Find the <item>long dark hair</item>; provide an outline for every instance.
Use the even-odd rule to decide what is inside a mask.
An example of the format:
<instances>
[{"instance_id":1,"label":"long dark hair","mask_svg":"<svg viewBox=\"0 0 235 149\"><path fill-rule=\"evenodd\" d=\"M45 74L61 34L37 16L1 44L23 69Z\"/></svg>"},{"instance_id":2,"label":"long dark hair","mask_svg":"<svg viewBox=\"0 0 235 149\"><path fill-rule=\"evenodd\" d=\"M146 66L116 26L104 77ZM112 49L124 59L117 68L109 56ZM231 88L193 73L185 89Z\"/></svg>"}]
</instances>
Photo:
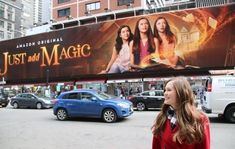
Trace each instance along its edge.
<instances>
[{"instance_id":1,"label":"long dark hair","mask_svg":"<svg viewBox=\"0 0 235 149\"><path fill-rule=\"evenodd\" d=\"M119 53L122 48L123 42L121 37L120 36L121 30L126 27L126 29L127 27L130 33L130 37L128 39L128 45L132 39L133 41L133 35L129 26L127 25L123 25L121 26L120 27L118 30L117 34L115 47L118 54L119 54Z\"/></svg>"},{"instance_id":2,"label":"long dark hair","mask_svg":"<svg viewBox=\"0 0 235 149\"><path fill-rule=\"evenodd\" d=\"M158 32L156 25L157 22L162 19L165 20L166 24L166 27L165 32L167 37L168 43L173 43L174 41L175 36L172 32L169 25L168 20L167 22L166 18L162 17L158 17L155 22L154 25L154 36L159 40L159 44L163 43L162 42L162 40Z\"/></svg>"},{"instance_id":3,"label":"long dark hair","mask_svg":"<svg viewBox=\"0 0 235 149\"><path fill-rule=\"evenodd\" d=\"M136 58L135 59L135 64L138 64L140 61L140 49L139 45L140 41L140 31L138 27L139 25L140 20L144 20L143 19L147 21L149 27L147 31L148 43L148 51L149 53L153 53L155 51L154 38L151 27L150 23L148 19L144 17L143 17L139 19L136 24L134 33L133 48L133 54L134 54Z\"/></svg>"}]
</instances>

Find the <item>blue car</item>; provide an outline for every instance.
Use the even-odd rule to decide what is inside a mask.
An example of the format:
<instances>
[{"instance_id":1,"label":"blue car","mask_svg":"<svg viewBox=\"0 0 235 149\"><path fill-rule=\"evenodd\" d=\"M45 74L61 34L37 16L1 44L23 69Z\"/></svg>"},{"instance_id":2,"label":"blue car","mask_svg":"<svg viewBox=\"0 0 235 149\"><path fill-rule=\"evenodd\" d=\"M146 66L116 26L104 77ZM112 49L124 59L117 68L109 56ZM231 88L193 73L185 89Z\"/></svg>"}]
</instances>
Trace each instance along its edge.
<instances>
[{"instance_id":1,"label":"blue car","mask_svg":"<svg viewBox=\"0 0 235 149\"><path fill-rule=\"evenodd\" d=\"M70 117L90 117L103 118L104 121L110 123L115 122L118 118L122 118L130 116L133 112L133 106L131 102L127 100L124 100L114 96L106 94L100 91L88 89L78 89L80 90L75 90L61 93L57 98L57 99L53 108L53 112L57 117L57 119L62 121L65 120Z\"/></svg>"}]
</instances>

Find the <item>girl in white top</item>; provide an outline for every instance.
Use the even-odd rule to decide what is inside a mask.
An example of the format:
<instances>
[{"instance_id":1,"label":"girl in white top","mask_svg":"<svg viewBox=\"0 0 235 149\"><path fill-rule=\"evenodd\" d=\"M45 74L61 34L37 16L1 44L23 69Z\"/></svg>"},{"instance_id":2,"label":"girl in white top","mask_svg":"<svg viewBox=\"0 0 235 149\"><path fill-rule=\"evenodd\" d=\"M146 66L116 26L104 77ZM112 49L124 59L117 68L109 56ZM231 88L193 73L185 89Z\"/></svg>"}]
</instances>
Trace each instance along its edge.
<instances>
[{"instance_id":1,"label":"girl in white top","mask_svg":"<svg viewBox=\"0 0 235 149\"><path fill-rule=\"evenodd\" d=\"M125 25L124 25L119 28L116 40L115 48L114 46L113 51L111 59L108 64L105 70L104 70L100 73L122 73L129 70L130 66L130 61L131 53L129 45L130 41L132 41L133 37L133 34L132 34L129 26Z\"/></svg>"}]
</instances>

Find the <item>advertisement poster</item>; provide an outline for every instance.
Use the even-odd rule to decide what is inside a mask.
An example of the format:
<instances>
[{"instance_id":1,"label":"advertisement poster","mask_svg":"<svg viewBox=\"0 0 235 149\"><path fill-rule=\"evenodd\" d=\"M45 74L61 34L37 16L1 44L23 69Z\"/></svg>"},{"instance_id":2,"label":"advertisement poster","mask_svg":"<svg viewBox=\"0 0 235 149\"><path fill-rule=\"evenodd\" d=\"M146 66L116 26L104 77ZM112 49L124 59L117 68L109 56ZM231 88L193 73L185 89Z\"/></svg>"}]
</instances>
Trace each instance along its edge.
<instances>
[{"instance_id":1,"label":"advertisement poster","mask_svg":"<svg viewBox=\"0 0 235 149\"><path fill-rule=\"evenodd\" d=\"M4 77L7 80L35 79L44 78L48 75L52 78L76 78L77 76L109 74L116 73L124 74L127 73L135 73L147 71L161 71L161 69L202 69L235 66L235 5L226 5L228 6L196 9L184 10L179 11L158 13L133 17L93 24L64 29L47 33L0 42L0 78ZM121 40L127 38L127 44L117 44L116 39L119 36L118 31L123 25L128 26L123 32ZM113 62L110 61L113 54ZM114 51L119 47L119 51ZM108 66L109 63L113 65Z\"/></svg>"}]
</instances>

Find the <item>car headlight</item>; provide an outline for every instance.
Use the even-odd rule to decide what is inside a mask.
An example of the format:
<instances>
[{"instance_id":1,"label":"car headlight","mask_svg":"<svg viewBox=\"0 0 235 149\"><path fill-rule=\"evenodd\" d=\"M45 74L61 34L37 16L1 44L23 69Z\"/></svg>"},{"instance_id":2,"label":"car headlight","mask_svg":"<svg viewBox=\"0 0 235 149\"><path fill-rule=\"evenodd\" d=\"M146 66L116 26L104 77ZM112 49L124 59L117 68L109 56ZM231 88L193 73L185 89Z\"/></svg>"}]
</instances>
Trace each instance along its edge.
<instances>
[{"instance_id":1,"label":"car headlight","mask_svg":"<svg viewBox=\"0 0 235 149\"><path fill-rule=\"evenodd\" d=\"M118 103L117 105L123 108L129 108L130 105L126 103Z\"/></svg>"}]
</instances>

